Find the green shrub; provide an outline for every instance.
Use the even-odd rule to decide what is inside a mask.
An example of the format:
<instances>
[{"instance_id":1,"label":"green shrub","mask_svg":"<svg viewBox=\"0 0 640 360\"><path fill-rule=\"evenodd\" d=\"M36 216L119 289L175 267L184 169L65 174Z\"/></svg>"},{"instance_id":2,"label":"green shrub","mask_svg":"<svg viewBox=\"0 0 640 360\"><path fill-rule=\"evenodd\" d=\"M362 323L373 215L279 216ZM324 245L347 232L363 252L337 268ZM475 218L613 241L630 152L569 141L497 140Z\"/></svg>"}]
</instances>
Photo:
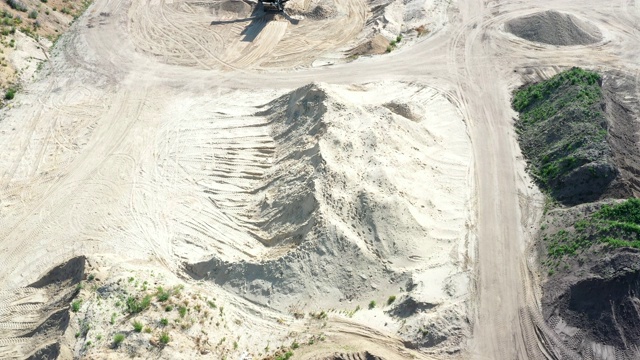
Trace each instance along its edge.
<instances>
[{"instance_id":1,"label":"green shrub","mask_svg":"<svg viewBox=\"0 0 640 360\"><path fill-rule=\"evenodd\" d=\"M158 287L156 295L158 301L163 302L168 300L171 294L169 291L165 291L162 287Z\"/></svg>"},{"instance_id":2,"label":"green shrub","mask_svg":"<svg viewBox=\"0 0 640 360\"><path fill-rule=\"evenodd\" d=\"M141 300L139 300L133 297L128 297L126 303L126 311L131 314L134 314L139 313L149 307L151 302L151 296L147 295Z\"/></svg>"},{"instance_id":3,"label":"green shrub","mask_svg":"<svg viewBox=\"0 0 640 360\"><path fill-rule=\"evenodd\" d=\"M79 299L72 302L71 307L72 312L78 312L81 306L82 302L82 300L79 300Z\"/></svg>"},{"instance_id":4,"label":"green shrub","mask_svg":"<svg viewBox=\"0 0 640 360\"><path fill-rule=\"evenodd\" d=\"M284 354L280 355L275 358L275 360L288 360L293 356L293 352L292 351L288 351Z\"/></svg>"},{"instance_id":5,"label":"green shrub","mask_svg":"<svg viewBox=\"0 0 640 360\"><path fill-rule=\"evenodd\" d=\"M163 326L167 326L168 324L168 320L166 318L162 318L160 321L160 324Z\"/></svg>"},{"instance_id":6,"label":"green shrub","mask_svg":"<svg viewBox=\"0 0 640 360\"><path fill-rule=\"evenodd\" d=\"M124 340L125 339L125 335L121 333L117 333L119 334L115 334L113 339L113 343L115 347L119 346Z\"/></svg>"},{"instance_id":7,"label":"green shrub","mask_svg":"<svg viewBox=\"0 0 640 360\"><path fill-rule=\"evenodd\" d=\"M628 247L633 248L640 248L640 199L632 198L623 202L603 206L597 211L579 218L567 229L562 229L544 238L546 244L548 257L556 261L565 256L571 256L598 243L603 244L610 248Z\"/></svg>"},{"instance_id":8,"label":"green shrub","mask_svg":"<svg viewBox=\"0 0 640 360\"><path fill-rule=\"evenodd\" d=\"M141 332L143 328L143 324L142 323L138 321L134 321L133 323L134 331L138 333L140 333Z\"/></svg>"},{"instance_id":9,"label":"green shrub","mask_svg":"<svg viewBox=\"0 0 640 360\"><path fill-rule=\"evenodd\" d=\"M369 306L368 304L369 309L372 309L376 307L376 302L377 301L373 300L369 303Z\"/></svg>"},{"instance_id":10,"label":"green shrub","mask_svg":"<svg viewBox=\"0 0 640 360\"><path fill-rule=\"evenodd\" d=\"M165 345L169 343L170 339L169 334L166 332L162 332L159 339L161 343Z\"/></svg>"},{"instance_id":11,"label":"green shrub","mask_svg":"<svg viewBox=\"0 0 640 360\"><path fill-rule=\"evenodd\" d=\"M390 305L396 300L396 296L395 295L391 295L391 297L390 295L387 301L387 304Z\"/></svg>"},{"instance_id":12,"label":"green shrub","mask_svg":"<svg viewBox=\"0 0 640 360\"><path fill-rule=\"evenodd\" d=\"M38 16L38 12L35 10L31 10L33 11L29 12L28 17L31 19L36 19Z\"/></svg>"},{"instance_id":13,"label":"green shrub","mask_svg":"<svg viewBox=\"0 0 640 360\"><path fill-rule=\"evenodd\" d=\"M180 306L178 310L181 318L185 318L183 317L185 316L187 312L187 308L183 306Z\"/></svg>"},{"instance_id":14,"label":"green shrub","mask_svg":"<svg viewBox=\"0 0 640 360\"><path fill-rule=\"evenodd\" d=\"M10 100L14 99L16 91L12 88L11 88L7 90L5 94L5 100Z\"/></svg>"}]
</instances>

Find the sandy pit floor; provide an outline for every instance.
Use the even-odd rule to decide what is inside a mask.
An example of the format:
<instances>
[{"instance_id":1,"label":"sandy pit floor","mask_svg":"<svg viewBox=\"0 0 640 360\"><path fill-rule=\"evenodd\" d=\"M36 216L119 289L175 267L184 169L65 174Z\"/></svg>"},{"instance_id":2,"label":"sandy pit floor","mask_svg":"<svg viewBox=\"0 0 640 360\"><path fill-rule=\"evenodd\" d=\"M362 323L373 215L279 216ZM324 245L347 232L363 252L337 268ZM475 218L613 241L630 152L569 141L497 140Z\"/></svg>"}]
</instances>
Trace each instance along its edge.
<instances>
[{"instance_id":1,"label":"sandy pit floor","mask_svg":"<svg viewBox=\"0 0 640 360\"><path fill-rule=\"evenodd\" d=\"M534 262L527 251L543 206L542 197L528 179L512 126L511 92L526 80L549 77L565 67L614 68L637 78L639 3L617 2L601 13L598 2L488 3L482 2L337 0L331 4L292 0L289 16L266 16L246 2L97 0L52 49L49 62L0 114L0 317L0 358L52 353L89 358L197 358L260 359L293 351L298 359L337 359L331 354L373 354L388 359L430 358L523 359L557 358L566 350L541 319ZM593 44L559 47L528 41L505 31L505 22L553 9L589 22L602 37ZM397 43L388 54L348 59L351 50L379 35ZM51 282L51 270L84 258L81 284L74 274ZM162 300L158 287L172 290L170 299ZM126 335L121 346L113 343L118 332ZM143 332L132 331L135 321L143 323ZM148 295L150 303L133 312ZM161 346L165 332L172 340Z\"/></svg>"}]
</instances>

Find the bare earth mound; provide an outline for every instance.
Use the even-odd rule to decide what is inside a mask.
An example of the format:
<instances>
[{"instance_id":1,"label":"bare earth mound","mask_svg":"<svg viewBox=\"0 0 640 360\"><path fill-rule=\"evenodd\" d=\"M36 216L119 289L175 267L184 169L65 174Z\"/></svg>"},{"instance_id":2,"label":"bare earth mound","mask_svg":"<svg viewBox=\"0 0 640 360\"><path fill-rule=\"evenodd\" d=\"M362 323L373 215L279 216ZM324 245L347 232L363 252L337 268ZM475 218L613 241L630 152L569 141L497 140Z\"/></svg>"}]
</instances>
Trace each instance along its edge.
<instances>
[{"instance_id":1,"label":"bare earth mound","mask_svg":"<svg viewBox=\"0 0 640 360\"><path fill-rule=\"evenodd\" d=\"M592 25L578 19L571 15L550 10L545 12L536 13L529 16L514 19L506 23L505 28L507 31L519 37L530 41L560 46L583 45L593 44L601 40L601 35L597 28Z\"/></svg>"},{"instance_id":2,"label":"bare earth mound","mask_svg":"<svg viewBox=\"0 0 640 360\"><path fill-rule=\"evenodd\" d=\"M421 346L454 345L464 328L465 308L452 303L465 301L468 279L461 265L464 248L467 188L468 141L464 134L464 126L454 107L433 90L400 84L387 83L374 85L350 87L307 85L272 101L254 117L264 117L273 140L271 150L273 159L254 189L247 192L255 197L242 213L247 215L238 225L251 225L247 230L265 246L261 256L237 261L230 259L227 252L212 251L210 259L184 264L194 279L210 280L252 301L283 310L289 308L320 310L322 304L343 308L355 308L358 301L398 295L397 305L402 306L406 299L421 305L419 311L413 311L396 330L406 339ZM396 311L378 315L390 322ZM430 335L424 335L418 330L427 328ZM371 315L361 320L370 321Z\"/></svg>"}]
</instances>

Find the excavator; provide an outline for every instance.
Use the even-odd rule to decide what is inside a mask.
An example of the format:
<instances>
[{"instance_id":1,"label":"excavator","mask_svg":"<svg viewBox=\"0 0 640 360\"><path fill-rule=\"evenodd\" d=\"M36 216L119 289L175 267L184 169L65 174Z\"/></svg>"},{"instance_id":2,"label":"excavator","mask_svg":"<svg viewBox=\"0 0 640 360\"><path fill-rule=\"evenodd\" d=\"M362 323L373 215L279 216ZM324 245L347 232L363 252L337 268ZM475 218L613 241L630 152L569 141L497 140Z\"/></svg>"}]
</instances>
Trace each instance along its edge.
<instances>
[{"instance_id":1,"label":"excavator","mask_svg":"<svg viewBox=\"0 0 640 360\"><path fill-rule=\"evenodd\" d=\"M244 22L249 21L256 21L261 19L268 15L267 20L273 19L274 14L282 14L288 21L294 25L298 24L300 20L290 17L285 10L285 3L290 0L258 0L258 6L254 8L253 12L251 17L231 20L212 21L210 25L219 25ZM241 0L247 3L253 3L253 1Z\"/></svg>"},{"instance_id":2,"label":"excavator","mask_svg":"<svg viewBox=\"0 0 640 360\"><path fill-rule=\"evenodd\" d=\"M284 7L285 3L289 0L259 0L259 1L263 6L264 11L270 13L283 13L284 11Z\"/></svg>"}]
</instances>

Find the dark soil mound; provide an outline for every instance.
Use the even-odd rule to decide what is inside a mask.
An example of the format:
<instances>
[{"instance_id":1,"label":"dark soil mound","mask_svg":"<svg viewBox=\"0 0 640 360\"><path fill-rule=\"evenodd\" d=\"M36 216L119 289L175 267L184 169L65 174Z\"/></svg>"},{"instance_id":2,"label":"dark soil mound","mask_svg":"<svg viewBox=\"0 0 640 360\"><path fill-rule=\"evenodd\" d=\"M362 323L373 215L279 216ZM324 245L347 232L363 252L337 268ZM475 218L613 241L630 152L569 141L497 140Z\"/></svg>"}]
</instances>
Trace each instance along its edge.
<instances>
[{"instance_id":1,"label":"dark soil mound","mask_svg":"<svg viewBox=\"0 0 640 360\"><path fill-rule=\"evenodd\" d=\"M574 69L544 82L525 87L515 94L514 106L520 113L517 125L522 150L529 163L529 170L547 192L557 200L573 207L561 207L548 211L540 228L538 245L542 270L549 275L543 289L542 309L545 319L567 347L578 352L576 358L595 359L640 359L638 348L640 341L640 227L640 162L637 115L640 111L635 79L624 74L610 72L595 81L589 79L594 75ZM609 171L615 171L615 178L604 178Z\"/></svg>"},{"instance_id":2,"label":"dark soil mound","mask_svg":"<svg viewBox=\"0 0 640 360\"><path fill-rule=\"evenodd\" d=\"M521 113L516 125L522 150L529 163L529 169L542 187L549 191L554 198L561 202L571 205L599 199L610 184L618 175L614 163L611 149L606 140L608 127L604 112L604 99L601 87L601 77L597 74L575 68L559 74L548 80L528 86L516 92L513 102L514 108Z\"/></svg>"},{"instance_id":3,"label":"dark soil mound","mask_svg":"<svg viewBox=\"0 0 640 360\"><path fill-rule=\"evenodd\" d=\"M581 45L593 44L601 40L601 34L594 26L579 20L573 16L555 11L546 11L523 17L512 20L506 23L505 27L507 31L517 36L530 41L560 46Z\"/></svg>"},{"instance_id":4,"label":"dark soil mound","mask_svg":"<svg viewBox=\"0 0 640 360\"><path fill-rule=\"evenodd\" d=\"M529 164L529 170L542 188L548 191L553 198L566 205L574 205L606 198L626 198L638 194L640 185L634 174L640 173L640 168L637 143L637 123L634 118L634 110L619 99L635 92L617 83L618 78L610 76L604 79L598 74L575 68L538 83L526 86L516 92L512 106L521 113L516 125L522 150Z\"/></svg>"},{"instance_id":5,"label":"dark soil mound","mask_svg":"<svg viewBox=\"0 0 640 360\"><path fill-rule=\"evenodd\" d=\"M60 344L56 342L57 343L48 344L37 350L30 356L26 360L51 360L58 359L60 354Z\"/></svg>"},{"instance_id":6,"label":"dark soil mound","mask_svg":"<svg viewBox=\"0 0 640 360\"><path fill-rule=\"evenodd\" d=\"M599 351L608 347L615 347L616 359L637 359L639 355L634 348L640 342L640 253L632 249L620 249L590 266L572 267L571 276L557 277L545 285L543 301L543 312L548 322L554 325L566 344L573 348L583 358L593 358Z\"/></svg>"},{"instance_id":7,"label":"dark soil mound","mask_svg":"<svg viewBox=\"0 0 640 360\"><path fill-rule=\"evenodd\" d=\"M83 278L86 259L83 255L69 260L67 262L56 267L51 270L39 280L29 285L30 287L41 288L62 283L69 281L73 285L79 283Z\"/></svg>"}]
</instances>

